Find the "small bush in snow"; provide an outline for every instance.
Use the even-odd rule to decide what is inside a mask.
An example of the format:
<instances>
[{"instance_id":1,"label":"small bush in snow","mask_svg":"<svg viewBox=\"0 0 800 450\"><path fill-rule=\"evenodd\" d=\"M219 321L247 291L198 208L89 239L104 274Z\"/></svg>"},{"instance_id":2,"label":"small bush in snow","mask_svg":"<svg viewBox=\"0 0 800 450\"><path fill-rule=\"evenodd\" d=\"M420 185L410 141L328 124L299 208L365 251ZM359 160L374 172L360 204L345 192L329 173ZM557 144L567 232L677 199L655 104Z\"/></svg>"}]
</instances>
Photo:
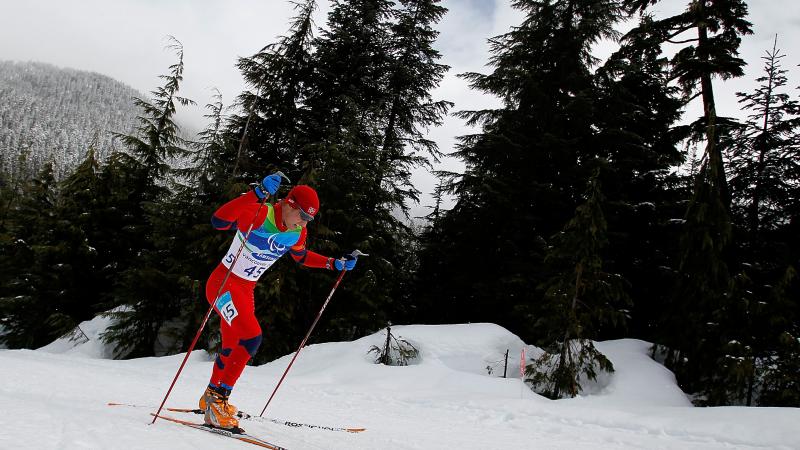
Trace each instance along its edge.
<instances>
[{"instance_id":1,"label":"small bush in snow","mask_svg":"<svg viewBox=\"0 0 800 450\"><path fill-rule=\"evenodd\" d=\"M555 342L540 356L526 366L526 377L525 381L531 384L534 391L549 398L554 399L569 397L574 397L583 389L579 381L583 376L595 382L599 371L614 372L613 364L601 353L596 349L591 340L581 339Z\"/></svg>"},{"instance_id":2,"label":"small bush in snow","mask_svg":"<svg viewBox=\"0 0 800 450\"><path fill-rule=\"evenodd\" d=\"M374 363L392 366L406 366L410 362L416 359L419 355L419 350L413 344L402 338L399 339L392 334L390 326L386 327L386 339L382 348L374 345L370 349L367 353L374 353L376 358Z\"/></svg>"}]
</instances>

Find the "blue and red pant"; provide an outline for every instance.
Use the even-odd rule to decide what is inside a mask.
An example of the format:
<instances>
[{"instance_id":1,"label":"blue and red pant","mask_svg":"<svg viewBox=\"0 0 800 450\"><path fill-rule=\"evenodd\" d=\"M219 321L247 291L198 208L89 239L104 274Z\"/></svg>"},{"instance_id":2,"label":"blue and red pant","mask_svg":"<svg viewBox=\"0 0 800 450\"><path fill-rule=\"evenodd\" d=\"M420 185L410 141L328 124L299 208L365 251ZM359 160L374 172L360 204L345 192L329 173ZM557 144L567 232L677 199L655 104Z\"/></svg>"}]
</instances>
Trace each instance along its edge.
<instances>
[{"instance_id":1,"label":"blue and red pant","mask_svg":"<svg viewBox=\"0 0 800 450\"><path fill-rule=\"evenodd\" d=\"M214 309L220 317L220 327L222 339L222 347L215 361L211 376L210 385L223 387L228 390L232 389L250 358L255 355L262 340L262 331L255 316L254 291L256 283L252 281L248 281L231 274L221 289L220 288L228 270L224 265L220 264L211 274L206 285L206 297L208 302L215 305Z\"/></svg>"}]
</instances>

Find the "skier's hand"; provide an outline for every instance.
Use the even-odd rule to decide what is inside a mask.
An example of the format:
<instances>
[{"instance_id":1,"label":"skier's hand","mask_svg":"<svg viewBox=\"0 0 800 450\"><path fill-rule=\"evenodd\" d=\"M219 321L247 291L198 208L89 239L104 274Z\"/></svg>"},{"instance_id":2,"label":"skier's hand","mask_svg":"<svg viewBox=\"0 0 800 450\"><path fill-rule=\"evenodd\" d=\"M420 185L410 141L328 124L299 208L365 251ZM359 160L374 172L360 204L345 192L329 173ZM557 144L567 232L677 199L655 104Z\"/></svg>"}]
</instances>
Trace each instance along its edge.
<instances>
[{"instance_id":1,"label":"skier's hand","mask_svg":"<svg viewBox=\"0 0 800 450\"><path fill-rule=\"evenodd\" d=\"M259 199L263 200L267 195L274 196L278 190L280 186L281 180L281 174L275 173L265 177L262 181L260 185L256 185L255 190L254 188L256 194Z\"/></svg>"},{"instance_id":2,"label":"skier's hand","mask_svg":"<svg viewBox=\"0 0 800 450\"><path fill-rule=\"evenodd\" d=\"M355 267L357 260L357 256L351 255L353 254L349 254L344 256L339 259L334 260L334 266L337 271L347 270L351 270Z\"/></svg>"}]
</instances>

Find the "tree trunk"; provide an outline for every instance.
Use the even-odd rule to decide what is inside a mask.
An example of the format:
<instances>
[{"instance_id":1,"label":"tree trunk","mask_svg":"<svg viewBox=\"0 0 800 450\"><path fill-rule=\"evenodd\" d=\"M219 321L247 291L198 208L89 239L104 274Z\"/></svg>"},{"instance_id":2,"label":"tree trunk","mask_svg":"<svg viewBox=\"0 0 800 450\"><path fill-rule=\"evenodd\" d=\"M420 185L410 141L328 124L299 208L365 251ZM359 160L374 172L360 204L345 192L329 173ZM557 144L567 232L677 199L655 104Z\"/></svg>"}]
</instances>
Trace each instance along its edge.
<instances>
[{"instance_id":1,"label":"tree trunk","mask_svg":"<svg viewBox=\"0 0 800 450\"><path fill-rule=\"evenodd\" d=\"M706 72L700 76L702 97L706 122L706 134L707 144L705 152L708 158L708 162L711 172L711 181L714 188L718 193L726 211L730 212L730 199L721 151L718 145L718 140L716 126L717 117L712 82L710 73ZM698 24L698 41L697 50L700 59L706 62L708 58L707 51L709 45L707 25L701 20ZM703 17L704 2L702 0L695 3L699 16Z\"/></svg>"}]
</instances>

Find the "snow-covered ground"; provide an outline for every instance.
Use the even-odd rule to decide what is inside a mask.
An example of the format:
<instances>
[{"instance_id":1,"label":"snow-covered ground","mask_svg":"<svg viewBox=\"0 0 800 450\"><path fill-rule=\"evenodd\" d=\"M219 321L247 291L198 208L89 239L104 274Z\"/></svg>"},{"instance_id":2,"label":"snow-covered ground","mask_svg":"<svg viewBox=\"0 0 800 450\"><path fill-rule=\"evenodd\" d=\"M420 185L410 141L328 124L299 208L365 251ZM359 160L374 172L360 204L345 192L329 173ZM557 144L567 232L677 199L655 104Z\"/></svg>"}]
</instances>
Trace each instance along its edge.
<instances>
[{"instance_id":1,"label":"snow-covered ground","mask_svg":"<svg viewBox=\"0 0 800 450\"><path fill-rule=\"evenodd\" d=\"M321 425L367 427L364 433L351 434L241 421L247 431L290 449L645 449L800 448L800 410L791 408L694 408L676 385L673 374L647 356L648 343L635 340L600 342L597 347L613 361L617 372L589 387L583 396L553 402L524 388L519 377L519 355L523 346L529 354L538 351L501 327L490 324L392 327L394 333L413 342L422 351L418 363L404 367L389 367L373 364L367 349L384 341L382 332L355 341L318 344L304 349L265 416ZM105 325L104 319L96 319L81 326L91 341L80 344L61 340L36 351L0 350L0 449L186 449L257 448L249 445L161 420L151 427L149 413L155 410L184 355L121 361L110 360L97 337ZM242 410L259 413L292 355L288 355L271 363L246 369L230 400ZM204 351L194 351L167 404L194 408L207 382L213 363ZM503 368L497 363L509 349L509 378L500 378ZM151 406L144 408L106 406L110 401ZM200 416L184 415L184 419L201 420ZM489 376L486 366L495 367Z\"/></svg>"}]
</instances>

